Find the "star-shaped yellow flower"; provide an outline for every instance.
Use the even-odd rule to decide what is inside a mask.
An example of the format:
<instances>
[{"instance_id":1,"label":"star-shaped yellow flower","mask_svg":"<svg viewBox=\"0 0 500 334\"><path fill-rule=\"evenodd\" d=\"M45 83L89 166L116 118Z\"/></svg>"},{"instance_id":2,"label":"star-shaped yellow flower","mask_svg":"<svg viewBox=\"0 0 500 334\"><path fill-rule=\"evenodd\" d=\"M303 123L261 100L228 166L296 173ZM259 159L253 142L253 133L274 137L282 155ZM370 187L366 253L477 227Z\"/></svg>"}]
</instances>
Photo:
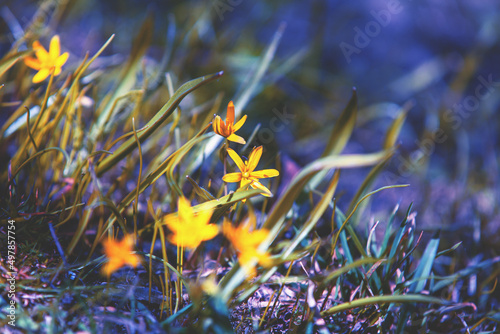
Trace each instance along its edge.
<instances>
[{"instance_id":1,"label":"star-shaped yellow flower","mask_svg":"<svg viewBox=\"0 0 500 334\"><path fill-rule=\"evenodd\" d=\"M203 211L195 214L192 209L188 200L184 198L179 198L178 203L178 215L171 214L164 217L164 222L173 233L169 238L170 242L179 246L193 249L199 246L204 241L214 238L218 233L218 227L213 224L208 224L212 215L212 210Z\"/></svg>"},{"instance_id":2,"label":"star-shaped yellow flower","mask_svg":"<svg viewBox=\"0 0 500 334\"><path fill-rule=\"evenodd\" d=\"M102 267L102 273L109 277L113 272L126 265L129 265L135 268L139 264L140 260L139 256L132 254L132 248L134 244L134 239L132 235L126 235L121 241L117 241L112 239L103 240L104 252L109 261Z\"/></svg>"},{"instance_id":3,"label":"star-shaped yellow flower","mask_svg":"<svg viewBox=\"0 0 500 334\"><path fill-rule=\"evenodd\" d=\"M32 48L35 52L36 58L32 57L26 57L24 61L26 65L38 71L38 72L32 79L33 83L38 83L46 79L53 71L55 76L60 75L62 67L66 62L70 54L67 52L60 54L60 40L58 35L51 37L49 52L37 41L33 42Z\"/></svg>"},{"instance_id":4,"label":"star-shaped yellow flower","mask_svg":"<svg viewBox=\"0 0 500 334\"><path fill-rule=\"evenodd\" d=\"M259 245L268 237L269 231L265 229L250 231L250 229L253 224L249 221L237 227L233 227L230 221L225 220L223 224L223 233L231 243L238 254L238 259L241 265L251 277L255 276L256 272L254 267L256 263L266 266L270 263L269 253L258 250Z\"/></svg>"},{"instance_id":5,"label":"star-shaped yellow flower","mask_svg":"<svg viewBox=\"0 0 500 334\"><path fill-rule=\"evenodd\" d=\"M241 172L229 173L223 176L223 181L231 183L234 182L240 182L240 188L245 188L249 185L253 188L263 190L262 195L267 196L272 196L271 191L260 183L258 179L264 178L275 177L279 175L279 172L275 169L267 169L259 171L254 171L262 155L262 145L253 149L249 156L248 161L244 162L236 152L230 148L226 150Z\"/></svg>"},{"instance_id":6,"label":"star-shaped yellow flower","mask_svg":"<svg viewBox=\"0 0 500 334\"><path fill-rule=\"evenodd\" d=\"M236 131L240 129L245 122L247 117L245 114L235 125L234 122L235 113L234 109L234 105L232 101L230 101L227 108L226 121L222 121L221 117L217 115L214 120L212 124L214 132L226 138L230 141L236 142L241 144L245 144L246 142L243 138L235 134Z\"/></svg>"}]
</instances>

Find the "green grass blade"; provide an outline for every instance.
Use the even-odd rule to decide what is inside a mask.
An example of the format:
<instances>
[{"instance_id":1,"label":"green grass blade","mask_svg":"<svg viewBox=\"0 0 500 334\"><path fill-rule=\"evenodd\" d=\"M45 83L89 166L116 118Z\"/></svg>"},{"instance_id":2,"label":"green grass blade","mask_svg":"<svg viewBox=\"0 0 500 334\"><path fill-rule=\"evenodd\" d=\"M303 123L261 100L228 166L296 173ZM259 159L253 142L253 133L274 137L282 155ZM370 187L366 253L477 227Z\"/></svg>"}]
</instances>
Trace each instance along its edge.
<instances>
[{"instance_id":1,"label":"green grass blade","mask_svg":"<svg viewBox=\"0 0 500 334\"><path fill-rule=\"evenodd\" d=\"M340 116L338 120L335 124L332 131L326 147L322 155L322 157L339 154L342 152L351 136L353 130L356 123L358 108L358 103L357 92L355 88L353 88L352 95L347 105Z\"/></svg>"},{"instance_id":2,"label":"green grass blade","mask_svg":"<svg viewBox=\"0 0 500 334\"><path fill-rule=\"evenodd\" d=\"M333 128L325 149L321 156L322 157L337 155L342 152L352 134L356 122L358 107L356 88L353 88L352 96ZM311 189L315 189L322 181L328 171L324 170L313 177L308 186Z\"/></svg>"},{"instance_id":3,"label":"green grass blade","mask_svg":"<svg viewBox=\"0 0 500 334\"><path fill-rule=\"evenodd\" d=\"M286 250L283 251L282 256L285 258L291 254L299 244L309 233L314 227L325 211L328 207L331 200L338 184L340 174L338 170L334 176L327 190L323 196L320 201L312 211L309 216L307 220L302 227ZM264 242L260 247L267 246Z\"/></svg>"},{"instance_id":4,"label":"green grass blade","mask_svg":"<svg viewBox=\"0 0 500 334\"><path fill-rule=\"evenodd\" d=\"M301 170L301 171L292 181L285 192L283 193L266 220L263 227L271 230L279 223L289 210L293 204L293 202L307 183L314 175L322 170L337 168L353 168L372 165L377 163L386 157L389 152L383 151L377 153L354 155L345 155L321 158L311 163Z\"/></svg>"},{"instance_id":5,"label":"green grass blade","mask_svg":"<svg viewBox=\"0 0 500 334\"><path fill-rule=\"evenodd\" d=\"M414 282L410 285L409 292L412 293L418 293L422 291L425 287L427 279L430 275L431 271L437 252L440 240L439 236L434 236L427 245L419 264L416 270L413 278Z\"/></svg>"}]
</instances>

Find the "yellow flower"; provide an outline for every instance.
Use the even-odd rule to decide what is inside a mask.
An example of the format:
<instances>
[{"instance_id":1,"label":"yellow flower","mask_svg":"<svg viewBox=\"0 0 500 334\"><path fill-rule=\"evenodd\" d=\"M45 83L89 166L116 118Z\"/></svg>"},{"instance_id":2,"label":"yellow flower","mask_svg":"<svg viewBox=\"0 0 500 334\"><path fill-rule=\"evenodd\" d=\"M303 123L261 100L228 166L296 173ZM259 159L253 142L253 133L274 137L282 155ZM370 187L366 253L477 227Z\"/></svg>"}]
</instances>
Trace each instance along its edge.
<instances>
[{"instance_id":1,"label":"yellow flower","mask_svg":"<svg viewBox=\"0 0 500 334\"><path fill-rule=\"evenodd\" d=\"M68 51L60 55L60 43L59 36L57 35L51 38L49 52L37 41L34 42L32 46L35 52L36 58L32 57L26 57L24 61L26 65L38 71L38 72L32 79L33 83L39 83L48 77L53 71L55 77L61 73L61 68L66 62L69 56Z\"/></svg>"},{"instance_id":2,"label":"yellow flower","mask_svg":"<svg viewBox=\"0 0 500 334\"><path fill-rule=\"evenodd\" d=\"M132 235L126 235L121 241L117 241L112 239L108 239L103 242L105 256L108 258L108 262L104 265L102 269L102 273L108 276L120 268L126 265L129 265L135 268L139 264L140 260L139 256L131 253L134 242L134 239Z\"/></svg>"},{"instance_id":3,"label":"yellow flower","mask_svg":"<svg viewBox=\"0 0 500 334\"><path fill-rule=\"evenodd\" d=\"M217 115L214 120L212 124L214 132L226 138L230 141L236 142L241 144L245 144L246 142L242 137L235 135L235 132L240 129L245 122L247 117L245 114L235 125L234 122L235 113L234 110L234 105L232 101L230 101L227 108L226 121L222 121L221 117Z\"/></svg>"},{"instance_id":4,"label":"yellow flower","mask_svg":"<svg viewBox=\"0 0 500 334\"><path fill-rule=\"evenodd\" d=\"M264 178L275 177L279 175L279 172L275 169L267 169L259 171L254 171L257 166L262 154L262 146L254 148L249 157L248 161L243 162L242 160L236 152L230 148L226 150L241 172L229 173L223 176L223 181L231 183L234 182L240 182L240 189L245 188L249 185L255 189L259 189L263 191L262 195L267 196L273 196L269 189L262 185L259 181L259 179Z\"/></svg>"},{"instance_id":5,"label":"yellow flower","mask_svg":"<svg viewBox=\"0 0 500 334\"><path fill-rule=\"evenodd\" d=\"M269 231L265 229L250 231L250 227L254 224L248 222L236 227L232 226L231 222L225 220L223 224L223 233L231 243L238 254L238 259L241 265L247 272L249 276L254 277L256 272L254 267L256 262L265 266L270 264L270 259L269 254L258 250L258 246L268 237Z\"/></svg>"},{"instance_id":6,"label":"yellow flower","mask_svg":"<svg viewBox=\"0 0 500 334\"><path fill-rule=\"evenodd\" d=\"M193 211L188 200L184 198L179 198L178 203L178 215L171 214L164 217L164 222L173 233L169 238L170 242L179 246L193 249L199 246L204 241L214 238L218 233L218 227L213 224L208 224L212 215L212 210L203 211L196 214Z\"/></svg>"}]
</instances>

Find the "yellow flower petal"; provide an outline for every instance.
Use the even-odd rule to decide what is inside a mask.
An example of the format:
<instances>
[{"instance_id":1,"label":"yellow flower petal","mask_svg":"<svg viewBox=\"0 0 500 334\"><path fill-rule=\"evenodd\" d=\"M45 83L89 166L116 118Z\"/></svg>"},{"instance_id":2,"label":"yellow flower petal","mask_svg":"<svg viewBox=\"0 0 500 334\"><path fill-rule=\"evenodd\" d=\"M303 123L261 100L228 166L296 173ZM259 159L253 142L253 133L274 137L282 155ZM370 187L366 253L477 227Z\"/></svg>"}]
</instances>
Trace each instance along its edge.
<instances>
[{"instance_id":1,"label":"yellow flower petal","mask_svg":"<svg viewBox=\"0 0 500 334\"><path fill-rule=\"evenodd\" d=\"M254 181L247 179L242 179L240 183L240 187L238 188L242 189L246 189L248 185L249 185Z\"/></svg>"},{"instance_id":2,"label":"yellow flower petal","mask_svg":"<svg viewBox=\"0 0 500 334\"><path fill-rule=\"evenodd\" d=\"M213 128L213 130L216 134L223 135L221 129L221 124L222 120L220 116L217 115L214 120L212 124Z\"/></svg>"},{"instance_id":3,"label":"yellow flower petal","mask_svg":"<svg viewBox=\"0 0 500 334\"><path fill-rule=\"evenodd\" d=\"M122 267L122 265L121 261L111 260L105 264L102 268L102 272L104 275L109 276L114 272L120 268Z\"/></svg>"},{"instance_id":4,"label":"yellow flower petal","mask_svg":"<svg viewBox=\"0 0 500 334\"><path fill-rule=\"evenodd\" d=\"M228 126L230 124L234 124L235 108L233 102L234 101L230 101L227 108L226 121L226 126Z\"/></svg>"},{"instance_id":5,"label":"yellow flower petal","mask_svg":"<svg viewBox=\"0 0 500 334\"><path fill-rule=\"evenodd\" d=\"M216 225L210 224L209 225L212 214L212 210L205 210L199 212L194 215L195 224L199 226L201 227L199 228L204 228L208 226L209 228L216 227ZM211 236L210 239L212 238Z\"/></svg>"},{"instance_id":6,"label":"yellow flower petal","mask_svg":"<svg viewBox=\"0 0 500 334\"><path fill-rule=\"evenodd\" d=\"M32 82L34 83L38 83L46 79L50 74L50 70L47 68L43 68L33 77Z\"/></svg>"},{"instance_id":7,"label":"yellow flower petal","mask_svg":"<svg viewBox=\"0 0 500 334\"><path fill-rule=\"evenodd\" d=\"M229 148L228 147L227 151L229 155L243 174L245 172L247 171L246 165L244 164L242 160L239 156L233 149Z\"/></svg>"},{"instance_id":8,"label":"yellow flower petal","mask_svg":"<svg viewBox=\"0 0 500 334\"><path fill-rule=\"evenodd\" d=\"M47 62L49 59L49 54L46 50L40 43L39 41L34 41L32 47L35 51L35 54L39 61L43 63Z\"/></svg>"},{"instance_id":9,"label":"yellow flower petal","mask_svg":"<svg viewBox=\"0 0 500 334\"><path fill-rule=\"evenodd\" d=\"M234 125L233 130L235 132L239 130L245 122L247 118L247 115L245 115Z\"/></svg>"},{"instance_id":10,"label":"yellow flower petal","mask_svg":"<svg viewBox=\"0 0 500 334\"><path fill-rule=\"evenodd\" d=\"M251 173L252 172L254 171L258 164L262 155L262 153L263 147L261 146L254 148L250 154L248 161L247 167L247 171Z\"/></svg>"},{"instance_id":11,"label":"yellow flower petal","mask_svg":"<svg viewBox=\"0 0 500 334\"><path fill-rule=\"evenodd\" d=\"M189 202L186 198L182 197L180 197L178 201L178 211L179 217L181 220L188 221L192 221L193 219L193 212Z\"/></svg>"},{"instance_id":12,"label":"yellow flower petal","mask_svg":"<svg viewBox=\"0 0 500 334\"><path fill-rule=\"evenodd\" d=\"M210 240L214 238L219 233L219 229L217 225L213 224L208 224L204 226L203 225L202 234L202 241Z\"/></svg>"},{"instance_id":13,"label":"yellow flower petal","mask_svg":"<svg viewBox=\"0 0 500 334\"><path fill-rule=\"evenodd\" d=\"M58 68L62 67L66 62L69 56L69 53L67 52L65 52L55 60L55 64L54 66Z\"/></svg>"},{"instance_id":14,"label":"yellow flower petal","mask_svg":"<svg viewBox=\"0 0 500 334\"><path fill-rule=\"evenodd\" d=\"M260 179L262 178L266 178L275 177L279 175L279 171L278 171L275 169L264 169L266 170L255 171L251 172L250 175L252 177Z\"/></svg>"},{"instance_id":15,"label":"yellow flower petal","mask_svg":"<svg viewBox=\"0 0 500 334\"><path fill-rule=\"evenodd\" d=\"M224 123L220 117L221 116L216 116L212 124L214 132L228 139L228 140L244 144L245 140L239 136L233 135L244 123L246 119L246 116L242 117L242 118L235 126L234 121L235 113L235 109L234 105L232 101L230 101L227 108L226 116L226 120Z\"/></svg>"},{"instance_id":16,"label":"yellow flower petal","mask_svg":"<svg viewBox=\"0 0 500 334\"><path fill-rule=\"evenodd\" d=\"M223 233L225 236L231 243L238 254L238 260L249 276L255 276L255 264L259 263L263 265L268 265L270 261L269 253L260 251L258 248L263 241L269 236L269 230L265 229L250 231L250 221L247 221L245 224L238 227L233 227L229 221L225 220L223 224Z\"/></svg>"},{"instance_id":17,"label":"yellow flower petal","mask_svg":"<svg viewBox=\"0 0 500 334\"><path fill-rule=\"evenodd\" d=\"M233 182L240 182L241 180L241 173L229 173L225 175L224 174L223 178L222 178L224 182L232 183Z\"/></svg>"},{"instance_id":18,"label":"yellow flower petal","mask_svg":"<svg viewBox=\"0 0 500 334\"><path fill-rule=\"evenodd\" d=\"M168 238L171 243L191 249L198 247L201 242L214 238L218 233L218 229L217 225L209 224L213 211L211 210L202 211L195 214L192 209L188 200L183 197L180 197L178 203L178 217L176 217L172 214L165 217L164 221L168 226L172 233Z\"/></svg>"},{"instance_id":19,"label":"yellow flower petal","mask_svg":"<svg viewBox=\"0 0 500 334\"><path fill-rule=\"evenodd\" d=\"M227 137L227 140L241 144L246 144L246 141L241 137L233 133Z\"/></svg>"},{"instance_id":20,"label":"yellow flower petal","mask_svg":"<svg viewBox=\"0 0 500 334\"><path fill-rule=\"evenodd\" d=\"M178 231L180 226L182 226L179 223L179 219L178 215L173 214L169 214L163 218L163 224L167 225L170 230L174 232L176 232Z\"/></svg>"},{"instance_id":21,"label":"yellow flower petal","mask_svg":"<svg viewBox=\"0 0 500 334\"><path fill-rule=\"evenodd\" d=\"M30 57L26 57L25 59L24 57L24 62L27 66L36 70L40 70L41 69L41 65L40 61L36 58Z\"/></svg>"},{"instance_id":22,"label":"yellow flower petal","mask_svg":"<svg viewBox=\"0 0 500 334\"><path fill-rule=\"evenodd\" d=\"M262 195L267 197L271 197L272 195L271 191L266 187L261 184L260 182L256 181L255 181L250 184L250 185L252 188L261 190L263 191Z\"/></svg>"},{"instance_id":23,"label":"yellow flower petal","mask_svg":"<svg viewBox=\"0 0 500 334\"><path fill-rule=\"evenodd\" d=\"M58 35L56 35L52 37L50 42L49 53L50 58L54 61L60 56L60 40Z\"/></svg>"}]
</instances>

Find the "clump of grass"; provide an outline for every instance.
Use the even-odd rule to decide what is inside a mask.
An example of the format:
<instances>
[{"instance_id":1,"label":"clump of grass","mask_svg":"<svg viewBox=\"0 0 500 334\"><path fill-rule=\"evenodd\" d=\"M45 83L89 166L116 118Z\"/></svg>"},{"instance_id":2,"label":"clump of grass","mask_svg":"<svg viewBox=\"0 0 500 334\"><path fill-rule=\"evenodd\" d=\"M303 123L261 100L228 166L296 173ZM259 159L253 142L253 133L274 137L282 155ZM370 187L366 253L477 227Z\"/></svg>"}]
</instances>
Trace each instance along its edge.
<instances>
[{"instance_id":1,"label":"clump of grass","mask_svg":"<svg viewBox=\"0 0 500 334\"><path fill-rule=\"evenodd\" d=\"M13 111L2 127L1 145L12 154L2 175L2 246L6 238L7 219L16 220L17 329L31 332L80 331L103 332L163 331L170 332L229 332L286 331L298 333L415 331L425 329L495 331L498 327L498 312L471 312L488 302L496 286L499 258L480 261L460 272L449 271L440 259L452 259L460 243L446 250L440 246L441 236L419 234L411 205L403 213L398 206L384 218L385 232L375 222L366 232L355 228L363 218L362 209L379 192L408 186L390 184L374 190L375 180L396 151L396 144L408 110L404 106L389 128L379 152L342 155L355 127L358 109L356 90L335 123L322 155L305 165L296 175L284 180L278 156L272 156L264 147L252 148L252 140L234 135L243 110L255 96L276 52L284 27L280 27L238 95L229 104L225 123L219 115L227 100L212 82L225 80L223 71L190 80L167 73L164 82L153 86L142 61L153 30L148 20L137 35L128 59L116 69L94 65L113 40L113 36L95 53L80 59L72 54L59 75L56 65L48 63L49 77L39 83L25 65L27 57L43 57L33 35L25 35L0 62L0 101ZM343 169L370 167L347 207L339 207L336 198ZM482 277L480 289L463 299L462 283L470 277ZM6 311L0 314L1 324L7 326ZM22 42L31 47L27 51L17 51ZM3 293L0 306L6 310L7 298ZM207 98L199 91L208 90L213 97ZM10 272L2 261L2 273ZM249 121L253 115L246 109Z\"/></svg>"}]
</instances>

